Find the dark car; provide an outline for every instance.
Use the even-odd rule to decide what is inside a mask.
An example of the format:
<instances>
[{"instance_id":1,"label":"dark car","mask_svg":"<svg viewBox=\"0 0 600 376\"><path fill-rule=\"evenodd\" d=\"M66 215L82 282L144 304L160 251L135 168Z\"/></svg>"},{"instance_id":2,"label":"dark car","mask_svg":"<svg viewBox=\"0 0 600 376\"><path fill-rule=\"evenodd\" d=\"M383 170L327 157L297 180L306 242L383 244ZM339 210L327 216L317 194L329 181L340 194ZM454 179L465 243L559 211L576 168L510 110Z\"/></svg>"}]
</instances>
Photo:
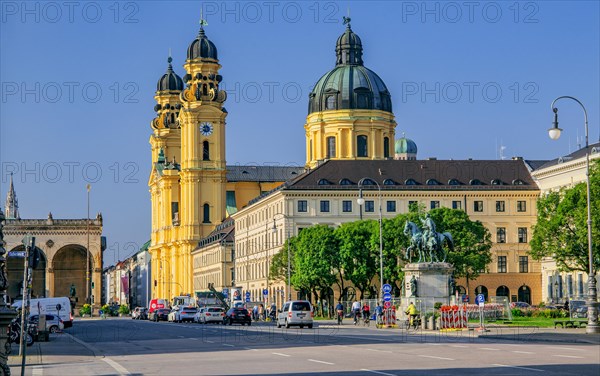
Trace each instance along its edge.
<instances>
[{"instance_id":1,"label":"dark car","mask_svg":"<svg viewBox=\"0 0 600 376\"><path fill-rule=\"evenodd\" d=\"M228 310L223 319L223 323L224 325L228 324L231 325L234 323L239 323L243 325L247 324L251 326L251 318L250 313L247 309L243 308L232 308Z\"/></svg>"},{"instance_id":2,"label":"dark car","mask_svg":"<svg viewBox=\"0 0 600 376\"><path fill-rule=\"evenodd\" d=\"M171 311L170 309L164 308L159 308L150 313L148 317L148 320L157 322L160 321L168 321L168 316Z\"/></svg>"}]
</instances>

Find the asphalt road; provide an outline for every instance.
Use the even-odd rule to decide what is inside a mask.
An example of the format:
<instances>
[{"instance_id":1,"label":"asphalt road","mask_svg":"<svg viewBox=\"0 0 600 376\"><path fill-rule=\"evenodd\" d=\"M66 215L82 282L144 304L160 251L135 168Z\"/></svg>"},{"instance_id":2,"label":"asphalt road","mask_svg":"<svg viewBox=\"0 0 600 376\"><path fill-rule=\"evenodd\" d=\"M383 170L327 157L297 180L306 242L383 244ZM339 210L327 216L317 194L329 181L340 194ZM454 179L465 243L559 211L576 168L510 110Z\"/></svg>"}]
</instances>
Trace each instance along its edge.
<instances>
[{"instance_id":1,"label":"asphalt road","mask_svg":"<svg viewBox=\"0 0 600 376\"><path fill-rule=\"evenodd\" d=\"M254 324L250 327L149 322L125 319L79 321L63 335L57 335L51 342L40 344L40 362L28 366L27 375L230 375L304 375L308 374L341 375L525 375L533 374L578 375L600 375L600 345L581 343L569 344L548 342L532 343L480 338L467 332L454 332L444 335L430 335L396 329L378 330L373 327L355 327L348 323L342 326L321 324L312 329L277 329L273 324L265 323ZM20 374L14 367L13 374Z\"/></svg>"}]
</instances>

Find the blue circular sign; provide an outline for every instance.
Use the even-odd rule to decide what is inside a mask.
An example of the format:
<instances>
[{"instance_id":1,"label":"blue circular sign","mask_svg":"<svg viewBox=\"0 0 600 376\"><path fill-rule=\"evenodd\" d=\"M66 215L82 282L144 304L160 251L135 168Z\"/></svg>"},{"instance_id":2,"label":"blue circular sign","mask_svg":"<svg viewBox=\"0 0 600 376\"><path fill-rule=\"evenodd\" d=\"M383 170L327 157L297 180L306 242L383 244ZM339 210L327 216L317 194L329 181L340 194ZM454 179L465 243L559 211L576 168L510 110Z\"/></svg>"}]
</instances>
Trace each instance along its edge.
<instances>
[{"instance_id":1,"label":"blue circular sign","mask_svg":"<svg viewBox=\"0 0 600 376\"><path fill-rule=\"evenodd\" d=\"M246 298L250 298L251 294L250 292L246 292L245 294Z\"/></svg>"},{"instance_id":2,"label":"blue circular sign","mask_svg":"<svg viewBox=\"0 0 600 376\"><path fill-rule=\"evenodd\" d=\"M482 304L486 301L485 300L484 294L478 294L476 297L476 303L478 304Z\"/></svg>"},{"instance_id":3,"label":"blue circular sign","mask_svg":"<svg viewBox=\"0 0 600 376\"><path fill-rule=\"evenodd\" d=\"M392 297L393 296L389 293L385 293L384 295L383 293L383 299L386 303L387 302L391 301Z\"/></svg>"},{"instance_id":4,"label":"blue circular sign","mask_svg":"<svg viewBox=\"0 0 600 376\"><path fill-rule=\"evenodd\" d=\"M382 291L385 293L390 293L392 290L392 288L390 284L384 284L382 288Z\"/></svg>"},{"instance_id":5,"label":"blue circular sign","mask_svg":"<svg viewBox=\"0 0 600 376\"><path fill-rule=\"evenodd\" d=\"M245 301L248 302L250 302L250 297L246 297Z\"/></svg>"},{"instance_id":6,"label":"blue circular sign","mask_svg":"<svg viewBox=\"0 0 600 376\"><path fill-rule=\"evenodd\" d=\"M268 295L268 289L263 289L263 295L266 296Z\"/></svg>"}]
</instances>

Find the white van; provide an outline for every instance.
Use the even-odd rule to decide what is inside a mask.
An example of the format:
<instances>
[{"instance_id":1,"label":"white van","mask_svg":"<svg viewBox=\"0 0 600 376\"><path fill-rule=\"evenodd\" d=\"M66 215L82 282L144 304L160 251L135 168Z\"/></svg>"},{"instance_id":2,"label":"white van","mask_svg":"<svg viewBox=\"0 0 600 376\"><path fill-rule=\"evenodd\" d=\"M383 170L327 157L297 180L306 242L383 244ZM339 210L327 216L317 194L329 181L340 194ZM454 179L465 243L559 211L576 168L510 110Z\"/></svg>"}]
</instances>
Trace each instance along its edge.
<instances>
[{"instance_id":1,"label":"white van","mask_svg":"<svg viewBox=\"0 0 600 376\"><path fill-rule=\"evenodd\" d=\"M56 297L52 298L48 298L30 299L30 315L49 314L53 314L59 316L63 321L65 328L72 327L73 323L73 317L71 313L71 307L69 298L65 297ZM20 300L13 303L12 307L16 309L21 309L22 301ZM60 312L57 308L60 303Z\"/></svg>"},{"instance_id":2,"label":"white van","mask_svg":"<svg viewBox=\"0 0 600 376\"><path fill-rule=\"evenodd\" d=\"M288 328L291 326L298 326L302 329L305 325L309 328L313 328L313 318L314 314L312 305L308 301L300 300L292 301L285 302L283 308L278 311L277 322L276 322L278 329L282 326Z\"/></svg>"}]
</instances>

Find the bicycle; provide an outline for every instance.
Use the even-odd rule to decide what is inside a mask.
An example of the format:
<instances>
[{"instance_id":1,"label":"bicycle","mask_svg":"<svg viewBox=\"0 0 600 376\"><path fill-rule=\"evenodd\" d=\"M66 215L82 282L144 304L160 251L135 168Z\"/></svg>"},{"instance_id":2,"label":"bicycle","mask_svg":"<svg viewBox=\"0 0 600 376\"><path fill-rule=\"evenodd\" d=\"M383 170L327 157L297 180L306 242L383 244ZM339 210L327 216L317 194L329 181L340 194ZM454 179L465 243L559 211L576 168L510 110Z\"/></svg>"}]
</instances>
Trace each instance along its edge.
<instances>
[{"instance_id":1,"label":"bicycle","mask_svg":"<svg viewBox=\"0 0 600 376\"><path fill-rule=\"evenodd\" d=\"M370 313L366 313L362 315L364 316L364 318L363 322L365 326L370 326Z\"/></svg>"},{"instance_id":2,"label":"bicycle","mask_svg":"<svg viewBox=\"0 0 600 376\"><path fill-rule=\"evenodd\" d=\"M342 324L343 316L343 310L338 310L337 313L337 324L340 325Z\"/></svg>"},{"instance_id":3,"label":"bicycle","mask_svg":"<svg viewBox=\"0 0 600 376\"><path fill-rule=\"evenodd\" d=\"M361 314L359 310L355 310L354 313L354 318L353 322L355 326L359 323Z\"/></svg>"}]
</instances>

